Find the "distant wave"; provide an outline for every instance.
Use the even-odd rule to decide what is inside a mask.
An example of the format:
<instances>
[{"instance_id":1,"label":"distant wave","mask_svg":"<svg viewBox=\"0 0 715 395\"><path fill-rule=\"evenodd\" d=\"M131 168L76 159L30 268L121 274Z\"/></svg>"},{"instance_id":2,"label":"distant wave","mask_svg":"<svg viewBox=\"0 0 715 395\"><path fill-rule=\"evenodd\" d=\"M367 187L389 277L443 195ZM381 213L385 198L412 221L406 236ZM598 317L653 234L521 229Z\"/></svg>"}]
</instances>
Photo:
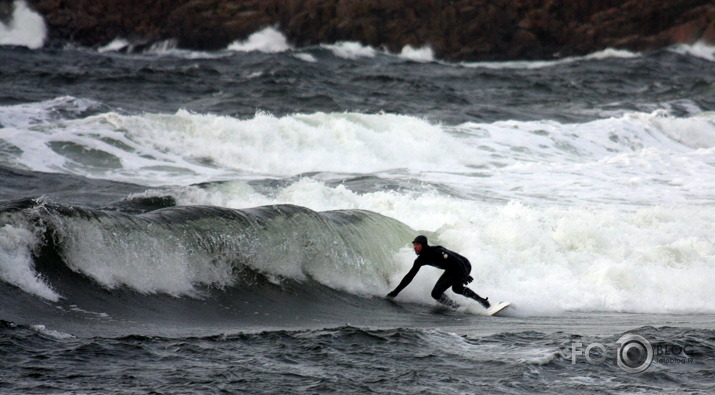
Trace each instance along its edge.
<instances>
[{"instance_id":1,"label":"distant wave","mask_svg":"<svg viewBox=\"0 0 715 395\"><path fill-rule=\"evenodd\" d=\"M369 46L365 46L357 42L340 42L342 43L330 44L323 44L322 47L331 51L336 56L340 58L347 59L370 58L375 57L378 52L377 50Z\"/></svg>"},{"instance_id":2,"label":"distant wave","mask_svg":"<svg viewBox=\"0 0 715 395\"><path fill-rule=\"evenodd\" d=\"M284 35L272 26L251 34L245 41L237 41L229 45L227 49L232 51L247 52L258 51L268 53L275 53L284 52L292 49Z\"/></svg>"},{"instance_id":3,"label":"distant wave","mask_svg":"<svg viewBox=\"0 0 715 395\"><path fill-rule=\"evenodd\" d=\"M354 60L361 58L373 58L378 55L382 55L395 56L418 62L429 62L434 61L434 55L432 49L428 46L416 48L409 45L406 45L399 54L393 54L385 50L378 49L356 42L347 41L331 44L321 44L321 48L330 50L334 56L345 59Z\"/></svg>"},{"instance_id":4,"label":"distant wave","mask_svg":"<svg viewBox=\"0 0 715 395\"><path fill-rule=\"evenodd\" d=\"M297 50L293 46L289 44L286 38L280 31L273 27L267 27L251 35L245 40L240 40L230 44L226 49L230 51L249 52L277 53ZM324 44L320 47L330 50L336 57L353 60L361 58L372 58L379 54L389 55L393 55L388 52L379 50L356 42L340 42L333 44ZM395 55L407 59L420 62L428 62L434 60L434 55L432 49L428 47L424 47L416 48L407 44L400 53ZM311 62L316 60L313 56L307 53L299 53L294 56L306 61Z\"/></svg>"},{"instance_id":5,"label":"distant wave","mask_svg":"<svg viewBox=\"0 0 715 395\"><path fill-rule=\"evenodd\" d=\"M473 68L504 69L534 69L550 67L587 60L614 58L621 58L625 59L638 57L642 55L637 53L625 50L615 49L610 48L587 55L583 56L566 57L561 59L532 61L531 60L517 61L480 62L463 62L459 64L464 67Z\"/></svg>"},{"instance_id":6,"label":"distant wave","mask_svg":"<svg viewBox=\"0 0 715 395\"><path fill-rule=\"evenodd\" d=\"M706 43L702 41L692 44L682 44L671 47L671 50L677 53L692 56L711 61L711 62L715 62L715 46Z\"/></svg>"},{"instance_id":7,"label":"distant wave","mask_svg":"<svg viewBox=\"0 0 715 395\"><path fill-rule=\"evenodd\" d=\"M124 115L111 112L88 116L83 115L101 110L101 104L90 100L65 97L44 102L0 107L3 123L3 139L8 148L8 160L16 160L17 164L36 171L54 171L61 168L73 174L142 183L146 174L153 178L160 171L168 184L182 184L223 179L239 171L259 175L288 176L317 171L366 173L402 169L433 172L469 173L476 167L487 169L508 165L534 165L543 160L562 163L607 159L617 154L641 156L687 149L710 149L715 146L715 125L712 113L701 113L683 118L668 115L664 110L647 113L635 113L578 124L567 124L551 121L477 123L471 122L453 126L436 124L413 116L389 114L331 113L296 114L279 117L259 112L253 118L245 119L209 114L197 114L182 110L172 114L156 114ZM74 120L55 119L58 113L77 116ZM24 151L35 155L19 155ZM521 151L513 149L525 145Z\"/></svg>"},{"instance_id":8,"label":"distant wave","mask_svg":"<svg viewBox=\"0 0 715 395\"><path fill-rule=\"evenodd\" d=\"M177 44L176 40L165 40L156 42L149 44L135 44L123 38L116 38L112 41L96 50L101 53L108 52L145 53L152 54L170 54L174 51L177 51ZM194 52L192 51L180 51L183 52Z\"/></svg>"},{"instance_id":9,"label":"distant wave","mask_svg":"<svg viewBox=\"0 0 715 395\"><path fill-rule=\"evenodd\" d=\"M417 47L413 47L410 45L406 45L402 50L399 55L401 57L415 61L420 62L430 62L435 60L433 51L430 46Z\"/></svg>"},{"instance_id":10,"label":"distant wave","mask_svg":"<svg viewBox=\"0 0 715 395\"><path fill-rule=\"evenodd\" d=\"M177 56L191 59L204 58L214 58L230 56L227 52L251 52L278 53L290 51L294 48L288 43L284 35L276 29L272 27L267 27L250 35L246 40L238 40L230 44L225 51L200 51L183 49L178 47L176 40L166 40L150 43L134 43L124 38L116 38L109 43L97 49L99 53L108 52L136 53L149 55L168 56Z\"/></svg>"},{"instance_id":11,"label":"distant wave","mask_svg":"<svg viewBox=\"0 0 715 395\"><path fill-rule=\"evenodd\" d=\"M43 17L28 7L24 0L16 0L14 4L14 12L8 25L0 22L0 45L14 45L37 49L43 47L46 37L46 27ZM442 64L453 64L471 68L508 69L529 69L549 67L586 60L610 58L630 58L642 56L638 53L620 49L609 48L587 55L551 60L525 60L486 62L461 62L455 63L439 60ZM226 50L237 52L252 52L277 53L292 51L299 51L293 55L307 62L317 61L313 55L302 51L311 47L297 48L290 44L284 34L274 27L267 27L252 34L246 40L238 40L227 46ZM321 44L320 47L330 50L336 57L346 59L373 58L379 54L394 56L417 62L429 62L438 61L429 45L418 47L407 45L398 53L392 53L383 49L377 49L357 42L346 41L329 44ZM185 50L177 47L177 41L172 39L146 43L135 43L125 38L118 37L96 50L100 52L119 52L177 56L192 58L218 57L226 56L216 52ZM702 41L692 44L680 44L669 47L671 51L715 62L715 47Z\"/></svg>"}]
</instances>

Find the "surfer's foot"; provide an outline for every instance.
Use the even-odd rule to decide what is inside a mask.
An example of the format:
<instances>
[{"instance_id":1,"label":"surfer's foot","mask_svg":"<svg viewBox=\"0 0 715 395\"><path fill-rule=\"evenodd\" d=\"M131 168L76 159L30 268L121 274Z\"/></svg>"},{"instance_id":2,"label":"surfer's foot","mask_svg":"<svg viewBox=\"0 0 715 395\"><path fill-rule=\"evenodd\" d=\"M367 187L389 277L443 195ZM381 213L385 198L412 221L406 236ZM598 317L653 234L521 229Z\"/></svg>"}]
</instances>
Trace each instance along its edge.
<instances>
[{"instance_id":1,"label":"surfer's foot","mask_svg":"<svg viewBox=\"0 0 715 395\"><path fill-rule=\"evenodd\" d=\"M481 297L470 289L469 288L465 288L463 292L463 295L467 297L477 301L478 302L486 309L490 308L490 304L488 301L488 296L487 298L483 298Z\"/></svg>"},{"instance_id":2,"label":"surfer's foot","mask_svg":"<svg viewBox=\"0 0 715 395\"><path fill-rule=\"evenodd\" d=\"M478 297L478 299L475 299L486 309L488 309L490 306L490 304L488 300L488 298L489 297L485 298Z\"/></svg>"}]
</instances>

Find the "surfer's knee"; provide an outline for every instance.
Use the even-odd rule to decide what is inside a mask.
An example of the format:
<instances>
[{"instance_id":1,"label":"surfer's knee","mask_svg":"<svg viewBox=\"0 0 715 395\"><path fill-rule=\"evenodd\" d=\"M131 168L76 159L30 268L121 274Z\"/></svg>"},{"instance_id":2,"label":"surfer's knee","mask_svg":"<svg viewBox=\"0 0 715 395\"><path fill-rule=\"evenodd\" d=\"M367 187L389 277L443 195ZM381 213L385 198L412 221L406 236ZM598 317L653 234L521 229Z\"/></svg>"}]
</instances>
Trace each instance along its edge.
<instances>
[{"instance_id":1,"label":"surfer's knee","mask_svg":"<svg viewBox=\"0 0 715 395\"><path fill-rule=\"evenodd\" d=\"M461 284L454 284L452 287L452 291L457 294L463 295L465 291L465 287Z\"/></svg>"}]
</instances>

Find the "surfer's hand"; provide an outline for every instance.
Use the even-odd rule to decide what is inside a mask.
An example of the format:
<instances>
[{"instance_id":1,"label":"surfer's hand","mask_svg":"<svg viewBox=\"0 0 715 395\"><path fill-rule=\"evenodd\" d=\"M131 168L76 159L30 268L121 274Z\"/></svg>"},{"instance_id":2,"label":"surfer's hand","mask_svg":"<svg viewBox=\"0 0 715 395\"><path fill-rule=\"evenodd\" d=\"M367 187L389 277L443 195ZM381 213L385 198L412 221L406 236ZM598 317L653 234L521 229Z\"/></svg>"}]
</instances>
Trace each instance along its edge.
<instances>
[{"instance_id":1,"label":"surfer's hand","mask_svg":"<svg viewBox=\"0 0 715 395\"><path fill-rule=\"evenodd\" d=\"M386 295L386 297L391 298L393 298L397 296L397 293L394 291L391 292Z\"/></svg>"},{"instance_id":2,"label":"surfer's hand","mask_svg":"<svg viewBox=\"0 0 715 395\"><path fill-rule=\"evenodd\" d=\"M463 285L466 285L472 282L473 281L473 277L469 275L467 275L463 280Z\"/></svg>"}]
</instances>

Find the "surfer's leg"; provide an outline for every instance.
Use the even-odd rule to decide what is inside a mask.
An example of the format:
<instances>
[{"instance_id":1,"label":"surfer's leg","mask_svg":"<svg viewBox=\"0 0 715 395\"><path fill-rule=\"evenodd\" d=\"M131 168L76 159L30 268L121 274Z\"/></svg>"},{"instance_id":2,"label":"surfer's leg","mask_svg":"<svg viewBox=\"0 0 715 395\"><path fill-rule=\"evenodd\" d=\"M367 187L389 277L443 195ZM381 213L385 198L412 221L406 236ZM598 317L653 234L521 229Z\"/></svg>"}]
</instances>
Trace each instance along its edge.
<instances>
[{"instance_id":1,"label":"surfer's leg","mask_svg":"<svg viewBox=\"0 0 715 395\"><path fill-rule=\"evenodd\" d=\"M440 277L436 283L431 293L431 295L434 299L438 300L449 287L452 286L452 277L450 273L444 272Z\"/></svg>"},{"instance_id":2,"label":"surfer's leg","mask_svg":"<svg viewBox=\"0 0 715 395\"><path fill-rule=\"evenodd\" d=\"M443 294L453 283L453 278L450 273L446 272L438 279L431 293L431 296L440 303L452 308L457 308L460 306L458 304Z\"/></svg>"},{"instance_id":3,"label":"surfer's leg","mask_svg":"<svg viewBox=\"0 0 715 395\"><path fill-rule=\"evenodd\" d=\"M456 309L460 307L458 303L443 294L440 297L437 301L442 304L451 308Z\"/></svg>"},{"instance_id":4,"label":"surfer's leg","mask_svg":"<svg viewBox=\"0 0 715 395\"><path fill-rule=\"evenodd\" d=\"M458 288L461 288L461 292L457 292L455 289L456 285L452 288L458 293L462 294L462 295L475 300L481 304L485 309L490 307L490 302L489 304L488 298L483 298L481 297L470 289L466 287L465 287L460 284Z\"/></svg>"}]
</instances>

